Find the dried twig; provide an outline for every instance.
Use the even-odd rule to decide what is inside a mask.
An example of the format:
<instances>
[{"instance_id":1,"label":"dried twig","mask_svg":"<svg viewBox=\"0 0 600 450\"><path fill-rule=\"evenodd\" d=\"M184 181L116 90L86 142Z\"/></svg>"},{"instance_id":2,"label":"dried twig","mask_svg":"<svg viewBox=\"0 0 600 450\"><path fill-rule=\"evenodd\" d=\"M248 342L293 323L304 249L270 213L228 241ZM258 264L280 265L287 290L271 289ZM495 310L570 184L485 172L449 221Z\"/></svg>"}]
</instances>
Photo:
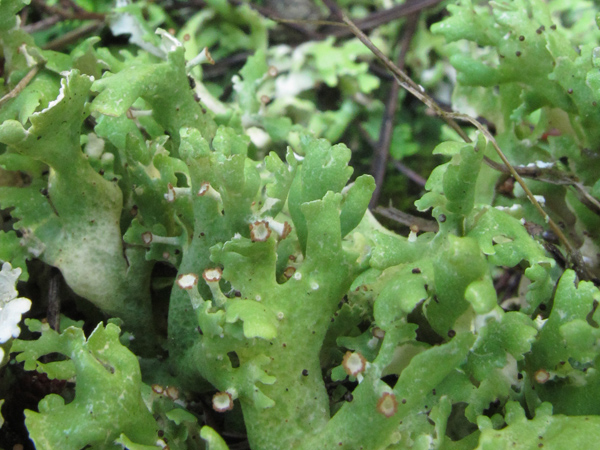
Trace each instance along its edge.
<instances>
[{"instance_id":1,"label":"dried twig","mask_svg":"<svg viewBox=\"0 0 600 450\"><path fill-rule=\"evenodd\" d=\"M397 19L415 14L425 9L439 4L443 0L414 0L406 3L376 12L363 19L355 21L355 25L361 30L370 30L379 26ZM325 35L331 35L339 37L344 36L351 35L352 31L347 28L330 27L320 31Z\"/></svg>"},{"instance_id":2,"label":"dried twig","mask_svg":"<svg viewBox=\"0 0 600 450\"><path fill-rule=\"evenodd\" d=\"M96 30L104 25L104 22L98 20L94 20L76 29L64 34L58 38L51 41L44 45L43 48L46 50L57 50L62 48L67 45L76 41L82 37Z\"/></svg>"},{"instance_id":3,"label":"dried twig","mask_svg":"<svg viewBox=\"0 0 600 450\"><path fill-rule=\"evenodd\" d=\"M412 215L390 206L386 208L378 205L373 211L389 219L409 227L417 227L419 231L432 232L438 232L439 226L437 222Z\"/></svg>"},{"instance_id":4,"label":"dried twig","mask_svg":"<svg viewBox=\"0 0 600 450\"><path fill-rule=\"evenodd\" d=\"M304 35L313 40L319 40L323 38L323 36L317 32L304 26L304 24L312 24L312 21L308 20L288 20L278 17L278 13L269 7L253 3L240 0L227 0L236 7L243 5L247 5L265 17L274 21L282 24L295 31L299 32ZM208 6L204 0L189 0L184 2L179 2L169 6L165 9L169 10L185 8L192 8L196 9Z\"/></svg>"},{"instance_id":5,"label":"dried twig","mask_svg":"<svg viewBox=\"0 0 600 450\"><path fill-rule=\"evenodd\" d=\"M418 185L424 187L426 183L426 179L419 174L408 167L401 162L397 160L393 160L392 162L398 171L399 171L406 176L412 181ZM363 138L369 145L374 151L377 147L377 142L371 138L368 132L362 125L363 124L358 124L358 130Z\"/></svg>"},{"instance_id":6,"label":"dried twig","mask_svg":"<svg viewBox=\"0 0 600 450\"><path fill-rule=\"evenodd\" d=\"M385 109L381 125L378 143L374 153L371 167L371 171L376 183L376 187L368 207L372 208L377 205L383 184L388 160L394 126L394 119L397 109L400 86L396 83L392 83ZM400 69L404 69L405 58L415 31L418 20L418 13L407 20L407 27L401 41L401 47L396 64Z\"/></svg>"},{"instance_id":7,"label":"dried twig","mask_svg":"<svg viewBox=\"0 0 600 450\"><path fill-rule=\"evenodd\" d=\"M39 65L36 65L30 69L30 70L12 90L0 99L0 107L11 99L16 97L24 89L37 73L39 69Z\"/></svg>"},{"instance_id":8,"label":"dried twig","mask_svg":"<svg viewBox=\"0 0 600 450\"><path fill-rule=\"evenodd\" d=\"M575 176L563 172L552 168L548 169L535 166L513 166L515 170L521 177L533 179L551 184L558 185L569 186L580 202L592 212L597 215L600 215L600 201L590 194L583 184L578 181ZM484 157L486 164L498 171L509 174L512 172L504 165L496 162L485 156Z\"/></svg>"},{"instance_id":9,"label":"dried twig","mask_svg":"<svg viewBox=\"0 0 600 450\"><path fill-rule=\"evenodd\" d=\"M226 73L230 70L232 66L238 65L241 67L252 53L248 51L244 51L242 52L233 54L226 57L220 59L216 61L215 65L205 66L203 69L203 80L214 78L222 75Z\"/></svg>"},{"instance_id":10,"label":"dried twig","mask_svg":"<svg viewBox=\"0 0 600 450\"><path fill-rule=\"evenodd\" d=\"M339 7L335 1L336 0L322 0L326 7L327 6L330 11L332 17L336 19L341 20L343 16L343 10Z\"/></svg>"},{"instance_id":11,"label":"dried twig","mask_svg":"<svg viewBox=\"0 0 600 450\"><path fill-rule=\"evenodd\" d=\"M26 32L30 34L39 31L45 30L51 27L62 20L61 16L57 14L50 16L36 22L26 25L22 26L22 29Z\"/></svg>"},{"instance_id":12,"label":"dried twig","mask_svg":"<svg viewBox=\"0 0 600 450\"><path fill-rule=\"evenodd\" d=\"M591 211L595 213L596 215L600 215L600 202L588 192L584 185L578 182L574 182L571 185L572 188L579 201Z\"/></svg>"},{"instance_id":13,"label":"dried twig","mask_svg":"<svg viewBox=\"0 0 600 450\"><path fill-rule=\"evenodd\" d=\"M75 11L78 12L87 12L84 8L79 5L73 0L61 0L61 2L62 4L71 8Z\"/></svg>"},{"instance_id":14,"label":"dried twig","mask_svg":"<svg viewBox=\"0 0 600 450\"><path fill-rule=\"evenodd\" d=\"M396 168L403 174L409 178L413 182L421 187L425 186L427 180L419 174L411 169L405 165L400 161L394 159L393 163Z\"/></svg>"},{"instance_id":15,"label":"dried twig","mask_svg":"<svg viewBox=\"0 0 600 450\"><path fill-rule=\"evenodd\" d=\"M36 6L50 14L59 16L64 19L75 20L100 20L105 21L106 15L102 13L93 12L87 11L81 8L73 2L69 2L69 5L74 9L71 11L55 6L48 5L44 0L33 0L32 3Z\"/></svg>"},{"instance_id":16,"label":"dried twig","mask_svg":"<svg viewBox=\"0 0 600 450\"><path fill-rule=\"evenodd\" d=\"M47 319L50 326L54 331L59 331L60 327L60 308L61 304L60 299L60 284L62 276L58 270L53 269L49 280L48 297Z\"/></svg>"},{"instance_id":17,"label":"dried twig","mask_svg":"<svg viewBox=\"0 0 600 450\"><path fill-rule=\"evenodd\" d=\"M278 13L269 7L256 4L250 2L248 3L241 0L230 0L228 1L237 7L245 4L249 6L265 17L281 23L289 28L302 34L313 40L319 40L323 38L322 35L299 22L288 22L278 17Z\"/></svg>"}]
</instances>

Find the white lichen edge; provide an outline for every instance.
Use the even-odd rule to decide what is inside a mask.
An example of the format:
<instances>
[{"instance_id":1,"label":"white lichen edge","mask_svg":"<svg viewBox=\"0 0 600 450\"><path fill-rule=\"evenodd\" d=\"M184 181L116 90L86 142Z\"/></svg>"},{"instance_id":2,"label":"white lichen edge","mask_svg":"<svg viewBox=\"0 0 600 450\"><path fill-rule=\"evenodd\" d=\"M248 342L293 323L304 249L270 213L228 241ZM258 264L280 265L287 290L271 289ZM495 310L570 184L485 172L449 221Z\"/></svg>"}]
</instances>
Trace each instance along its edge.
<instances>
[{"instance_id":1,"label":"white lichen edge","mask_svg":"<svg viewBox=\"0 0 600 450\"><path fill-rule=\"evenodd\" d=\"M21 320L23 314L31 309L31 300L26 298L18 297L18 293L15 287L17 281L21 273L21 268L13 269L11 265L5 262L0 271L0 344L6 343L9 339L18 337L20 333L20 329L18 325ZM4 350L0 348L0 361L4 360Z\"/></svg>"}]
</instances>

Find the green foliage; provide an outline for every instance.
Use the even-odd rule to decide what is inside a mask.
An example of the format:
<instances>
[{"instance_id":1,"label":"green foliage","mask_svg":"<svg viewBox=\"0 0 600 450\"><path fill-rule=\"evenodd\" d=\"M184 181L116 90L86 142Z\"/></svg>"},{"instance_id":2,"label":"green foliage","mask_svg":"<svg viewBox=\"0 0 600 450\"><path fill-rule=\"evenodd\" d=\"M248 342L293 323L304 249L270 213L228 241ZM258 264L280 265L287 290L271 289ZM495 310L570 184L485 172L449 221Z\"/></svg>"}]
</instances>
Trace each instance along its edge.
<instances>
[{"instance_id":1,"label":"green foliage","mask_svg":"<svg viewBox=\"0 0 600 450\"><path fill-rule=\"evenodd\" d=\"M98 326L87 340L80 328L69 327L61 335L35 321L29 321L31 331L41 331L42 335L37 341L15 341L12 351L19 353L16 360L25 362L26 370L35 369L39 358L50 353L58 353L70 359L44 364L42 370L52 378L68 379L73 377L76 381L75 398L65 405L65 399L55 394L48 395L38 404L39 412L27 411L26 422L31 438L39 449L50 449L54 448L77 449L90 445L106 448L118 448L113 442L122 432L136 442L148 445L156 443L156 425L151 413L143 403L140 391L141 377L137 357L119 342L119 328L112 324Z\"/></svg>"},{"instance_id":2,"label":"green foliage","mask_svg":"<svg viewBox=\"0 0 600 450\"><path fill-rule=\"evenodd\" d=\"M143 280L138 277L150 269L133 251L128 251L132 261L125 260L119 223L122 205L122 193L114 182L105 179L92 168L80 147L80 130L87 115L86 102L91 84L90 78L73 70L61 82L61 90L56 100L46 108L29 117L31 126L26 130L17 120L5 120L0 127L0 141L11 147L1 158L7 157L13 153L27 157L16 161L12 168L29 169L28 159L46 164L53 170L47 178L38 171L30 186L24 188L10 187L1 188L0 198L4 207L15 207L14 216L21 219L15 226L26 231L21 243L30 253L59 268L74 291L113 314L121 316L133 326L150 327L148 288L132 282L131 276L135 273L138 283ZM114 290L115 283L120 285L120 289ZM47 191L46 195L40 194L40 190ZM25 162L24 166L19 167L19 162Z\"/></svg>"},{"instance_id":3,"label":"green foliage","mask_svg":"<svg viewBox=\"0 0 600 450\"><path fill-rule=\"evenodd\" d=\"M464 0L448 8L452 15L431 28L433 32L444 36L450 44L447 51L451 63L458 72L454 101L459 104L468 102L470 108L494 122L497 130L497 140L513 163L525 165L548 184L530 183L534 193L543 196L551 218L557 222L577 224L570 233L575 246L580 247L587 232L594 236L594 244L581 250L589 257L598 244L595 230L599 224L597 214L594 218L587 215L584 195L571 196L563 186L576 178L586 192L591 192L598 183L598 161L593 150L597 141L598 97L596 39L599 30L590 23L591 11L580 12L582 21L578 26L569 18L570 11L585 11L585 2L562 3L521 0L488 5ZM517 197L523 198L522 194L516 192ZM478 46L477 56L473 53Z\"/></svg>"},{"instance_id":4,"label":"green foliage","mask_svg":"<svg viewBox=\"0 0 600 450\"><path fill-rule=\"evenodd\" d=\"M561 449L570 448L574 445L589 445L590 440L596 439L599 428L596 416L577 416L573 417L558 415L552 415L552 406L547 403L542 404L536 411L536 417L532 420L527 420L524 412L518 404L510 403L506 405L506 418L508 426L501 430L494 430L489 420L481 419L479 425L482 432L479 445L476 450L488 449L492 450L509 448L526 449L537 447L543 444L544 448ZM511 445L514 441L515 445Z\"/></svg>"},{"instance_id":5,"label":"green foliage","mask_svg":"<svg viewBox=\"0 0 600 450\"><path fill-rule=\"evenodd\" d=\"M376 97L380 79L369 73L368 52L357 40L327 40L267 48L267 30L275 25L245 5L234 9L229 2L212 0L172 34L155 27L177 24L159 2L119 3L118 9L80 0L77 4L91 11L112 11L107 20L113 35L127 35L129 45L119 49L94 36L74 45L68 54L40 49L15 18L26 2L1 0L0 39L4 64L2 95L12 91L30 72L34 77L0 106L0 205L8 209L0 236L0 259L30 273L30 284L45 279L27 260L38 260L60 270L68 287L110 319L106 325L80 307L85 320L77 323L63 316L61 333L39 320L27 319L29 332L19 336L18 322L28 303L13 288L20 270L3 267L2 313L18 312L0 320L2 352L16 354L5 371L37 371L62 387L25 412L25 424L36 448L169 449L227 449L227 441L245 433L251 449L476 449L593 446L598 427L600 293L593 280L585 280L567 265L585 264L597 276L598 217L593 208L598 193L597 123L597 31L579 22L592 18L582 1L567 9L563 2L521 0L493 3L463 0L447 7L451 14L427 31L425 17L417 25L414 53L408 59L431 87L444 82L445 64L440 58L430 70L419 66L446 53L458 73L453 106L468 107L494 125L497 141L545 203L548 217L531 207L519 187L501 190L507 176L488 167L497 158L493 144L482 133L472 133L473 143L456 142L457 134L426 119L398 124L392 136L392 157L423 156L434 139L436 159L416 208L434 218L426 233L413 228L407 237L386 230L367 210L376 182L350 167L360 126L374 139L384 106ZM254 52L233 78L230 98L202 72L208 45L221 60L242 49ZM549 217L561 224L572 249L549 240L544 232ZM339 96L326 110L315 89L335 89ZM399 28L391 23L376 33L382 46ZM10 405L11 377L5 377L0 391ZM356 14L366 11L363 2L344 2ZM353 148L329 142L347 136ZM34 302L34 315L46 308Z\"/></svg>"}]
</instances>

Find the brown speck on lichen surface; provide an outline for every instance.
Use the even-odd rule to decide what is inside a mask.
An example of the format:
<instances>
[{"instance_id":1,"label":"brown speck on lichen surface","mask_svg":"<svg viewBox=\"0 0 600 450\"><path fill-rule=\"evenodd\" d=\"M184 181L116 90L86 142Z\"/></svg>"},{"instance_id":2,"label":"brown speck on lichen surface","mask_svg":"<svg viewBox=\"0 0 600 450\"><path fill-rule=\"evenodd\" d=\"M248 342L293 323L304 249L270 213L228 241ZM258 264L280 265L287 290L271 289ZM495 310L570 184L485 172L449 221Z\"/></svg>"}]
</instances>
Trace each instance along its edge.
<instances>
[{"instance_id":1,"label":"brown speck on lichen surface","mask_svg":"<svg viewBox=\"0 0 600 450\"><path fill-rule=\"evenodd\" d=\"M397 411L398 404L394 394L389 392L384 392L377 402L377 411L382 414L386 417L392 417Z\"/></svg>"},{"instance_id":2,"label":"brown speck on lichen surface","mask_svg":"<svg viewBox=\"0 0 600 450\"><path fill-rule=\"evenodd\" d=\"M213 396L212 403L213 409L218 412L224 412L233 409L233 399L230 393L226 392L218 392Z\"/></svg>"}]
</instances>

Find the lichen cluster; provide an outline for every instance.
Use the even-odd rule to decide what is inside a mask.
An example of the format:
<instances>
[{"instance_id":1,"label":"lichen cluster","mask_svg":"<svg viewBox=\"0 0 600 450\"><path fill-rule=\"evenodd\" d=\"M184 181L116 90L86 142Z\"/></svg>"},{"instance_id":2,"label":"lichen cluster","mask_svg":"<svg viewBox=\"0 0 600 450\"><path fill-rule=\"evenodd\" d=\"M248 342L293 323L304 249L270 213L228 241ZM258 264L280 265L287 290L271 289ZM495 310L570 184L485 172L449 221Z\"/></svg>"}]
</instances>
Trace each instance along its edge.
<instances>
[{"instance_id":1,"label":"lichen cluster","mask_svg":"<svg viewBox=\"0 0 600 450\"><path fill-rule=\"evenodd\" d=\"M547 217L541 217L517 186L504 196L497 188L508 176L492 168L497 157L491 142L481 133L470 131L474 142L462 143L447 128L433 153L446 160L432 171L416 208L435 219L435 231L412 230L406 237L385 229L367 209L376 184L370 175L353 176L350 148L315 136L338 139L359 111L348 95L337 112L322 113L297 96L315 83L340 84L355 97L373 92L379 82L356 57L367 53L356 40L336 48L332 39L292 49L266 47L267 23L246 6L234 11L226 2L213 1L176 34L154 28L135 3L113 10L111 32L128 35L138 51L100 46L98 36L82 40L68 54L41 49L19 25L18 13L28 1L0 0L0 41L4 67L0 97L10 92L31 72L34 77L0 108L0 164L4 174L22 177L0 186L0 203L12 216L0 233L0 259L6 262L0 274L0 352L12 352L16 363L71 386L61 394L49 394L25 414L25 425L37 449L227 449L227 432L246 433L251 449L466 449L592 448L600 429L600 339L596 256L598 245L598 120L597 31L571 22L558 2L516 0L496 3L461 1L447 7L451 15L417 36L418 42L428 36L457 72L454 104L494 122L496 140L547 208ZM58 268L70 289L107 318L89 329L63 315L59 331L36 319L26 319L28 334L19 338L18 320L29 304L13 288L21 269L23 282L29 277L27 259ZM256 50L233 80L234 101L220 102L202 79L202 63L211 60L204 49L219 40L209 14L218 14L250 27L251 40L230 38L212 57L241 47ZM530 232L535 222L542 230L550 217L563 227L578 260L565 248ZM505 299L497 281L510 272L521 275L517 292ZM209 394L214 412L202 414L194 399ZM210 413L230 417L220 437ZM451 73L447 62L438 62L439 77ZM574 9L578 21L590 19L589 11ZM157 276L156 267L170 267L170 276Z\"/></svg>"}]
</instances>

